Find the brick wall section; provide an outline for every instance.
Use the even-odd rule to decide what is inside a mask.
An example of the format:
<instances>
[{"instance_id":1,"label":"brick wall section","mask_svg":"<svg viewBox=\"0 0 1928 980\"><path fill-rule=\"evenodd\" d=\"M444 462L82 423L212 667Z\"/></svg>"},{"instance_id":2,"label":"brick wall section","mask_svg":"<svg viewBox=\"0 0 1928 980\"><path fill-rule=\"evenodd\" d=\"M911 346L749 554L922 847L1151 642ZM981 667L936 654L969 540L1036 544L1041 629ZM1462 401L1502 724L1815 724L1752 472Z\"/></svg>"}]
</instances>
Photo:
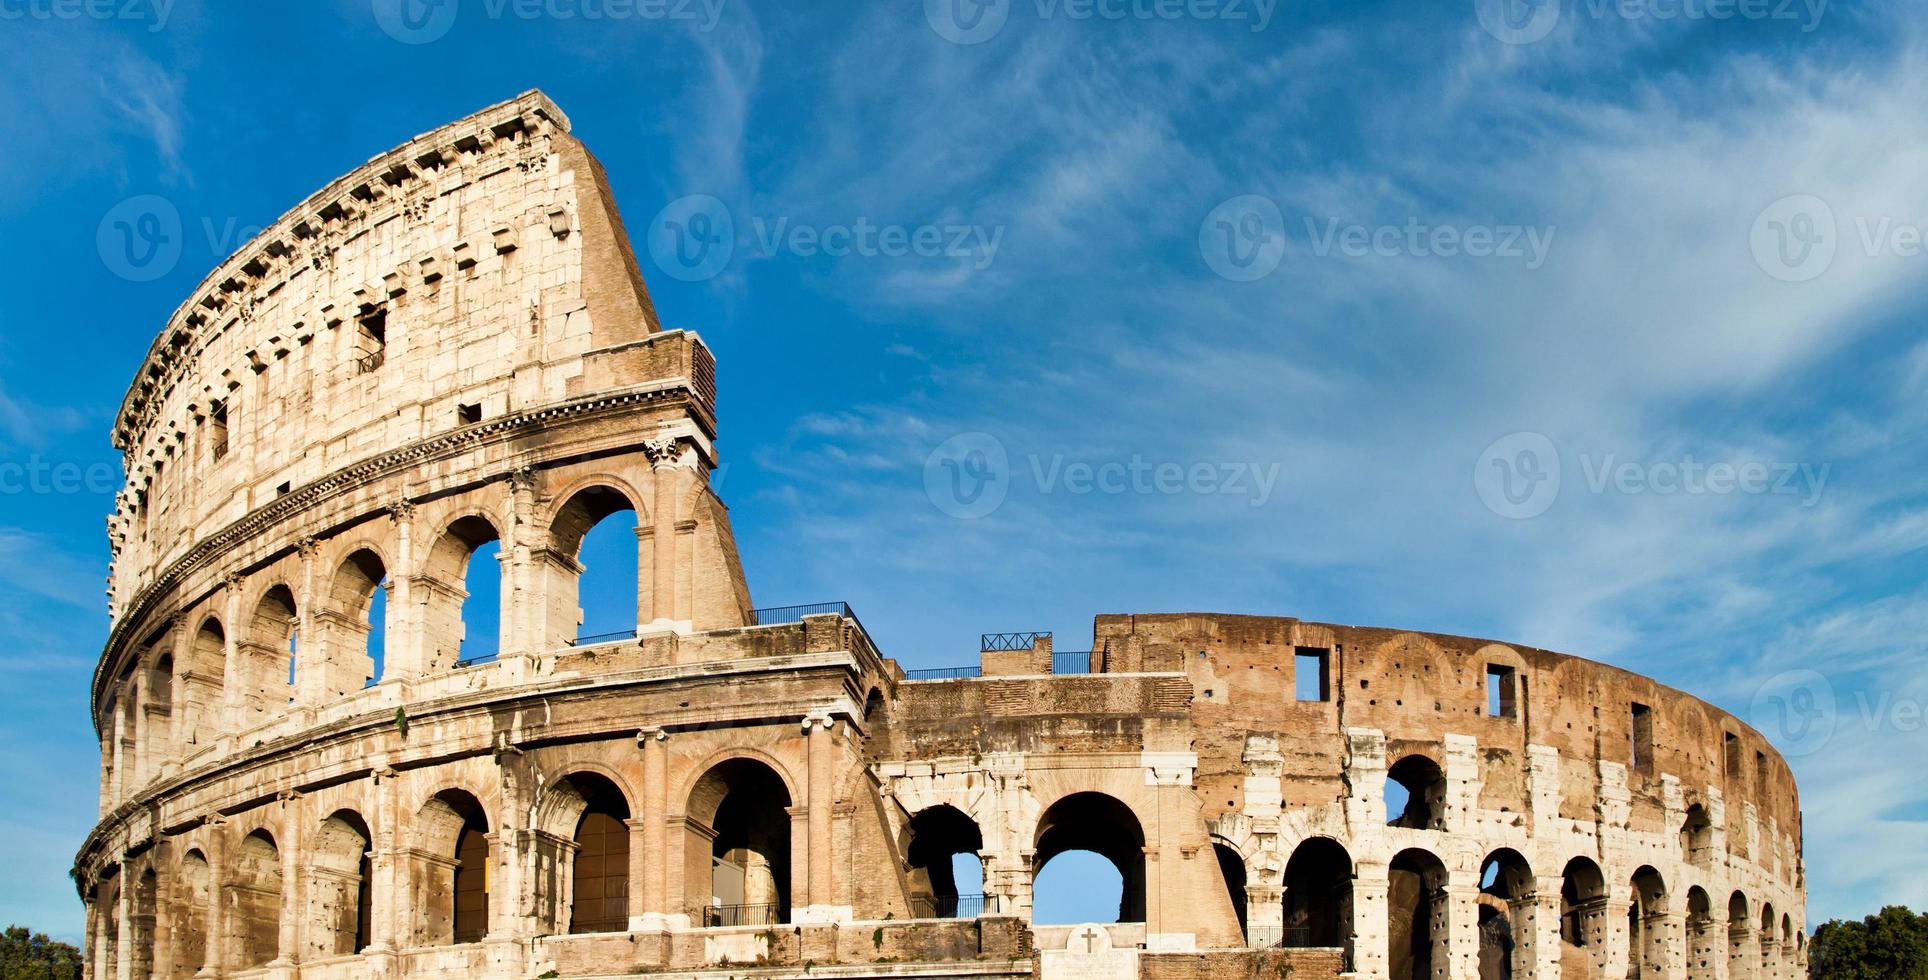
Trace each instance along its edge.
<instances>
[{"instance_id":1,"label":"brick wall section","mask_svg":"<svg viewBox=\"0 0 1928 980\"><path fill-rule=\"evenodd\" d=\"M1339 949L1269 949L1246 951L1218 951L1194 953L1146 953L1140 957L1140 980L1335 980L1342 975L1343 960Z\"/></svg>"}]
</instances>

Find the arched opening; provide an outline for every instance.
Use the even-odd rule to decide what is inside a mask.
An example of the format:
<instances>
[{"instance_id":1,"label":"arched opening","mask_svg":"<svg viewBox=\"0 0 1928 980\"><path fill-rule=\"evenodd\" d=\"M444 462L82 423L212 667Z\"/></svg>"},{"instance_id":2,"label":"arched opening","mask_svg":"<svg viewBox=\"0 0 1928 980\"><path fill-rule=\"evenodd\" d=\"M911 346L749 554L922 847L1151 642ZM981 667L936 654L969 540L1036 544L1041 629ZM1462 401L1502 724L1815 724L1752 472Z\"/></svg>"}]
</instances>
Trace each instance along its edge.
<instances>
[{"instance_id":1,"label":"arched opening","mask_svg":"<svg viewBox=\"0 0 1928 980\"><path fill-rule=\"evenodd\" d=\"M1784 913L1781 920L1781 952L1789 973L1798 973L1803 971L1804 965L1801 961L1800 951L1791 917Z\"/></svg>"},{"instance_id":2,"label":"arched opening","mask_svg":"<svg viewBox=\"0 0 1928 980\"><path fill-rule=\"evenodd\" d=\"M95 918L94 941L91 962L100 964L103 969L97 976L118 977L119 950L120 942L119 914L121 875L116 874L95 886L92 906Z\"/></svg>"},{"instance_id":3,"label":"arched opening","mask_svg":"<svg viewBox=\"0 0 1928 980\"><path fill-rule=\"evenodd\" d=\"M219 619L209 618L200 625L190 647L185 669L181 672L183 716L180 732L182 742L199 746L212 738L204 732L221 728L215 722L224 694L226 659L226 636Z\"/></svg>"},{"instance_id":4,"label":"arched opening","mask_svg":"<svg viewBox=\"0 0 1928 980\"><path fill-rule=\"evenodd\" d=\"M190 980L207 964L206 932L211 894L210 867L201 851L194 849L184 855L180 864L176 903L177 912L172 918L170 929L171 950L169 980Z\"/></svg>"},{"instance_id":5,"label":"arched opening","mask_svg":"<svg viewBox=\"0 0 1928 980\"><path fill-rule=\"evenodd\" d=\"M228 903L231 913L229 932L233 946L229 961L245 968L264 965L278 957L283 879L278 848L272 835L264 828L247 835L238 849Z\"/></svg>"},{"instance_id":6,"label":"arched opening","mask_svg":"<svg viewBox=\"0 0 1928 980\"><path fill-rule=\"evenodd\" d=\"M1450 962L1448 951L1449 923L1449 901L1446 891L1447 871L1440 859L1428 851L1408 848L1396 855L1389 867L1388 901L1389 977L1393 980L1447 980Z\"/></svg>"},{"instance_id":7,"label":"arched opening","mask_svg":"<svg viewBox=\"0 0 1928 980\"><path fill-rule=\"evenodd\" d=\"M556 646L632 635L641 621L638 564L638 511L623 493L609 487L593 486L578 491L558 512L551 529L555 555L551 586L552 630L562 633Z\"/></svg>"},{"instance_id":8,"label":"arched opening","mask_svg":"<svg viewBox=\"0 0 1928 980\"><path fill-rule=\"evenodd\" d=\"M1759 958L1752 947L1752 932L1747 898L1743 892L1737 890L1731 894L1728 904L1728 980L1749 980L1755 976L1755 966Z\"/></svg>"},{"instance_id":9,"label":"arched opening","mask_svg":"<svg viewBox=\"0 0 1928 980\"><path fill-rule=\"evenodd\" d=\"M686 871L686 895L708 897L702 913L705 926L764 925L789 922L792 889L790 816L791 797L782 778L769 766L752 758L725 760L708 770L692 789L686 810L691 836L687 851L691 861Z\"/></svg>"},{"instance_id":10,"label":"arched opening","mask_svg":"<svg viewBox=\"0 0 1928 980\"><path fill-rule=\"evenodd\" d=\"M621 789L604 776L584 771L570 776L557 784L559 820L573 824L566 829L575 847L564 864L569 867L570 895L568 933L626 932L629 920L630 856L630 806Z\"/></svg>"},{"instance_id":11,"label":"arched opening","mask_svg":"<svg viewBox=\"0 0 1928 980\"><path fill-rule=\"evenodd\" d=\"M866 696L862 719L867 726L883 720L883 711L885 704L884 696L879 688L872 688Z\"/></svg>"},{"instance_id":12,"label":"arched opening","mask_svg":"<svg viewBox=\"0 0 1928 980\"><path fill-rule=\"evenodd\" d=\"M329 607L317 616L325 636L327 664L323 665L325 696L337 697L379 682L385 665L386 608L389 581L384 561L370 549L360 549L349 555L337 569L331 583Z\"/></svg>"},{"instance_id":13,"label":"arched opening","mask_svg":"<svg viewBox=\"0 0 1928 980\"><path fill-rule=\"evenodd\" d=\"M138 978L152 977L153 971L155 931L158 896L158 882L156 872L149 866L143 870L136 880L132 896L129 920L131 939L128 958L131 965L130 976Z\"/></svg>"},{"instance_id":14,"label":"arched opening","mask_svg":"<svg viewBox=\"0 0 1928 980\"><path fill-rule=\"evenodd\" d=\"M1701 887L1690 887L1687 896L1687 975L1690 980L1713 980L1718 974L1718 964L1724 959L1723 942L1712 915L1710 897Z\"/></svg>"},{"instance_id":15,"label":"arched opening","mask_svg":"<svg viewBox=\"0 0 1928 980\"><path fill-rule=\"evenodd\" d=\"M1481 890L1478 900L1479 970L1482 980L1508 980L1533 976L1537 946L1534 924L1536 886L1533 873L1526 859L1515 850L1503 848L1490 853L1481 864Z\"/></svg>"},{"instance_id":16,"label":"arched opening","mask_svg":"<svg viewBox=\"0 0 1928 980\"><path fill-rule=\"evenodd\" d=\"M125 800L141 786L143 780L140 763L141 741L139 737L140 693L134 664L130 662L116 684L117 693L114 703L117 708L115 747L115 768L120 780L119 799Z\"/></svg>"},{"instance_id":17,"label":"arched opening","mask_svg":"<svg viewBox=\"0 0 1928 980\"><path fill-rule=\"evenodd\" d=\"M416 945L442 945L477 942L490 932L490 819L474 796L461 790L445 790L426 802L416 817L418 848L410 857L414 865L414 899L417 910Z\"/></svg>"},{"instance_id":18,"label":"arched opening","mask_svg":"<svg viewBox=\"0 0 1928 980\"><path fill-rule=\"evenodd\" d=\"M309 942L308 956L322 958L358 953L370 944L372 872L369 854L372 838L364 820L352 810L341 810L324 821L319 829L309 870L309 916L305 931Z\"/></svg>"},{"instance_id":19,"label":"arched opening","mask_svg":"<svg viewBox=\"0 0 1928 980\"><path fill-rule=\"evenodd\" d=\"M422 641L423 671L431 674L452 670L459 664L481 663L493 659L500 651L502 598L499 532L486 518L470 515L454 521L432 547L418 583L425 595L415 597L424 617Z\"/></svg>"},{"instance_id":20,"label":"arched opening","mask_svg":"<svg viewBox=\"0 0 1928 980\"><path fill-rule=\"evenodd\" d=\"M1591 976L1603 975L1606 963L1608 926L1607 917L1608 893L1604 876L1596 863L1584 857L1578 857L1569 861L1563 872L1561 914L1562 959L1566 962L1569 950L1578 951L1590 964Z\"/></svg>"},{"instance_id":21,"label":"arched opening","mask_svg":"<svg viewBox=\"0 0 1928 980\"><path fill-rule=\"evenodd\" d=\"M297 678L299 620L294 594L287 585L275 585L262 595L255 605L241 659L246 678L243 688L243 704L250 714L249 727L281 713L292 700Z\"/></svg>"},{"instance_id":22,"label":"arched opening","mask_svg":"<svg viewBox=\"0 0 1928 980\"><path fill-rule=\"evenodd\" d=\"M1062 798L1047 809L1041 818L1035 840L1033 864L1033 921L1038 923L1111 921L1145 922L1145 839L1140 822L1128 806L1110 795L1083 791ZM1118 900L1115 913L1108 914L1100 903L1110 896L1091 879L1094 872L1102 876L1103 863L1108 863L1118 874ZM1103 860L1077 856L1079 851Z\"/></svg>"},{"instance_id":23,"label":"arched opening","mask_svg":"<svg viewBox=\"0 0 1928 980\"><path fill-rule=\"evenodd\" d=\"M1222 879L1235 914L1241 938L1249 943L1247 884L1247 873L1244 860L1238 851L1227 844L1215 842L1214 849Z\"/></svg>"},{"instance_id":24,"label":"arched opening","mask_svg":"<svg viewBox=\"0 0 1928 980\"><path fill-rule=\"evenodd\" d=\"M909 838L906 854L913 916L927 918L974 917L983 911L981 859L977 856L983 847L981 831L975 821L958 809L946 804L920 810L909 822ZM958 879L959 865L976 866L975 882L968 891L961 889Z\"/></svg>"},{"instance_id":25,"label":"arched opening","mask_svg":"<svg viewBox=\"0 0 1928 980\"><path fill-rule=\"evenodd\" d=\"M1761 977L1774 977L1778 975L1778 935L1775 911L1771 903L1763 903L1759 921L1758 938Z\"/></svg>"},{"instance_id":26,"label":"arched opening","mask_svg":"<svg viewBox=\"0 0 1928 980\"><path fill-rule=\"evenodd\" d=\"M1628 977L1633 978L1661 978L1667 975L1668 951L1674 939L1668 934L1666 914L1667 892L1664 880L1657 870L1649 866L1641 866L1631 878L1631 901L1628 912L1629 960Z\"/></svg>"},{"instance_id":27,"label":"arched opening","mask_svg":"<svg viewBox=\"0 0 1928 980\"><path fill-rule=\"evenodd\" d=\"M158 777L172 752L174 743L172 735L174 678L175 663L171 654L162 653L151 660L152 666L146 670L140 684L141 706L139 714L145 725L140 731L139 781L143 783Z\"/></svg>"},{"instance_id":28,"label":"arched opening","mask_svg":"<svg viewBox=\"0 0 1928 980\"><path fill-rule=\"evenodd\" d=\"M1705 869L1710 865L1712 854L1712 822L1705 807L1697 803L1687 809L1679 835L1682 860L1696 867Z\"/></svg>"},{"instance_id":29,"label":"arched opening","mask_svg":"<svg viewBox=\"0 0 1928 980\"><path fill-rule=\"evenodd\" d=\"M1283 901L1283 945L1291 947L1345 948L1350 959L1353 930L1353 870L1349 855L1341 844L1329 838L1315 837L1302 842L1293 852L1285 867Z\"/></svg>"},{"instance_id":30,"label":"arched opening","mask_svg":"<svg viewBox=\"0 0 1928 980\"><path fill-rule=\"evenodd\" d=\"M1385 800L1388 825L1401 828L1442 830L1445 826L1446 779L1438 764L1426 756L1413 755L1401 759L1388 769L1385 787Z\"/></svg>"}]
</instances>

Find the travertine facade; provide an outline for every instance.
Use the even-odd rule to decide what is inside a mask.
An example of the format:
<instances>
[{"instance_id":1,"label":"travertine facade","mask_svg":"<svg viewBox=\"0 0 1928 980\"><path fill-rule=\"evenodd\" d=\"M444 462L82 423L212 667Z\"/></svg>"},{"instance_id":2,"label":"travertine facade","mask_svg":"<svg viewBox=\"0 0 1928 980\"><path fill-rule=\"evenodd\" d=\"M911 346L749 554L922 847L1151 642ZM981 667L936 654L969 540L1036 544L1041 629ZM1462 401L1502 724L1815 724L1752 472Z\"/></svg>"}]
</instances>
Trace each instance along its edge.
<instances>
[{"instance_id":1,"label":"travertine facade","mask_svg":"<svg viewBox=\"0 0 1928 980\"><path fill-rule=\"evenodd\" d=\"M112 634L94 679L103 814L76 862L94 978L217 977L963 976L1185 980L1237 976L1778 978L1799 975L1804 959L1799 807L1791 774L1758 734L1719 710L1635 675L1560 654L1451 637L1232 615L1100 616L1089 655L1052 655L1048 636L994 637L971 678L915 679L880 654L847 607L752 608L723 506L706 479L715 462L714 363L694 334L660 328L599 168L548 99L530 92L380 155L293 210L213 273L168 323L127 396L114 433L130 475L113 520ZM638 560L635 621L613 638L581 636L578 549L588 528L608 519L634 522ZM1037 870L1071 849L1110 858L1124 882L1118 923L1031 925ZM500 579L495 642L464 629L477 574ZM982 860L984 895L961 895L951 868L960 853ZM368 617L384 594L379 646Z\"/></svg>"}]
</instances>

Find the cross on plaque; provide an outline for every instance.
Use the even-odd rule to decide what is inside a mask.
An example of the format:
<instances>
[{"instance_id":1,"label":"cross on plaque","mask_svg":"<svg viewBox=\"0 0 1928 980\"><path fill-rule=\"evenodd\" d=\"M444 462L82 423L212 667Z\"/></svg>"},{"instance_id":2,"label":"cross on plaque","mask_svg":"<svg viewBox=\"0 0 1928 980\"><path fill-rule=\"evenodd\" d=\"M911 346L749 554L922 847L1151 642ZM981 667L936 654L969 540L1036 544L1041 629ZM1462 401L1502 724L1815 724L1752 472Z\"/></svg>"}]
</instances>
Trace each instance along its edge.
<instances>
[{"instance_id":1,"label":"cross on plaque","mask_svg":"<svg viewBox=\"0 0 1928 980\"><path fill-rule=\"evenodd\" d=\"M1083 951L1086 954L1091 954L1096 952L1097 941L1100 937L1100 933L1095 928L1087 927L1082 933L1078 934L1078 938L1083 939L1086 947Z\"/></svg>"}]
</instances>

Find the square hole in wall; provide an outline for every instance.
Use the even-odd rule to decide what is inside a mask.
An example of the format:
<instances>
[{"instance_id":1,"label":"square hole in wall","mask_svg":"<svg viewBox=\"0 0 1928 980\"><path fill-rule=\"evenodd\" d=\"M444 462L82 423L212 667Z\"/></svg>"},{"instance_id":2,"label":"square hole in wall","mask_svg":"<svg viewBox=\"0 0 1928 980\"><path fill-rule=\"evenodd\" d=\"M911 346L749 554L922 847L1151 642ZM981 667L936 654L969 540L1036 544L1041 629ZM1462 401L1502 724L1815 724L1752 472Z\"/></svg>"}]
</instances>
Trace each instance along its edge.
<instances>
[{"instance_id":1,"label":"square hole in wall","mask_svg":"<svg viewBox=\"0 0 1928 980\"><path fill-rule=\"evenodd\" d=\"M1498 664L1488 664L1486 670L1486 712L1488 716L1513 719L1518 719L1519 693L1518 674L1513 666Z\"/></svg>"},{"instance_id":2,"label":"square hole in wall","mask_svg":"<svg viewBox=\"0 0 1928 980\"><path fill-rule=\"evenodd\" d=\"M1329 651L1323 648L1297 647L1295 654L1295 700L1302 702L1321 702L1330 700Z\"/></svg>"}]
</instances>

